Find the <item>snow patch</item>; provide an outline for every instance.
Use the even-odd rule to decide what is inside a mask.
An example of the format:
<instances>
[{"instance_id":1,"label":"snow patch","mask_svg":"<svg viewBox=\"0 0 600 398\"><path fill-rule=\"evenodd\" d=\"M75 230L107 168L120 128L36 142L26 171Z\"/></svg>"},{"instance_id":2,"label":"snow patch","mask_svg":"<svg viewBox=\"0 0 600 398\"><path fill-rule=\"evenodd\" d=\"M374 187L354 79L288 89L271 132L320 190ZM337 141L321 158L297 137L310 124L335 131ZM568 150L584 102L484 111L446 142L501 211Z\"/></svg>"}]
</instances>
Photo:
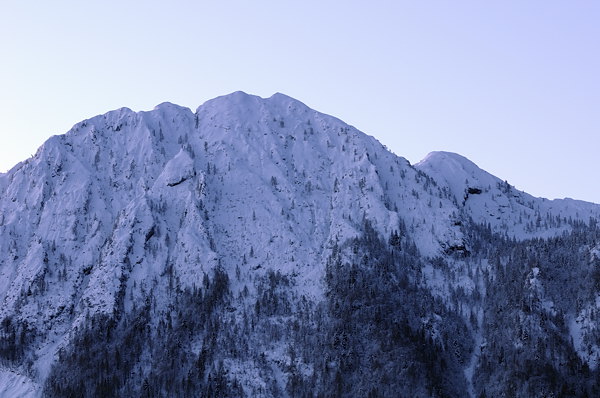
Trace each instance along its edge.
<instances>
[{"instance_id":1,"label":"snow patch","mask_svg":"<svg viewBox=\"0 0 600 398\"><path fill-rule=\"evenodd\" d=\"M42 391L41 387L31 379L8 369L0 369L0 397L21 398L36 398L41 397Z\"/></svg>"}]
</instances>

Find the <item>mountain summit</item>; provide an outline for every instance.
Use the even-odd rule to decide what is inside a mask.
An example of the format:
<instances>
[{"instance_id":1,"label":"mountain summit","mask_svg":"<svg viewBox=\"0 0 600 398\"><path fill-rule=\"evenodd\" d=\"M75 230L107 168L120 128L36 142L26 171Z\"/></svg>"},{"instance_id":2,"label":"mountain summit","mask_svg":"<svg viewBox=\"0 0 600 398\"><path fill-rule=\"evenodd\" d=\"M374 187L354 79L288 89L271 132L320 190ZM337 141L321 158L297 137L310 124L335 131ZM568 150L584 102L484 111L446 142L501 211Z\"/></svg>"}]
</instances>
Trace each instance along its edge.
<instances>
[{"instance_id":1,"label":"mountain summit","mask_svg":"<svg viewBox=\"0 0 600 398\"><path fill-rule=\"evenodd\" d=\"M0 176L0 332L0 393L16 396L458 396L597 394L599 346L596 315L600 284L600 234L594 221L600 217L600 206L583 201L536 199L486 172L460 155L436 151L414 166L359 130L281 93L265 99L239 92L207 101L195 111L166 102L145 113L123 108L80 122L64 135L51 137L33 157Z\"/></svg>"}]
</instances>

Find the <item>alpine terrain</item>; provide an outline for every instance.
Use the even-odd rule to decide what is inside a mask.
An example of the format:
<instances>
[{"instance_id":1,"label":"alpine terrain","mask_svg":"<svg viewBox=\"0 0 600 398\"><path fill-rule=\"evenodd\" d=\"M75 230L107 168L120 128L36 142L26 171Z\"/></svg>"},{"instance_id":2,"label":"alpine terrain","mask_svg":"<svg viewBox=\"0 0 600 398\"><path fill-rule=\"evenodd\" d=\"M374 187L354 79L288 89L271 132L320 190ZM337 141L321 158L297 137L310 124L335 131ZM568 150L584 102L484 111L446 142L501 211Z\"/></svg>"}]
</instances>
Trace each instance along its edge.
<instances>
[{"instance_id":1,"label":"alpine terrain","mask_svg":"<svg viewBox=\"0 0 600 398\"><path fill-rule=\"evenodd\" d=\"M387 150L382 144L343 122L279 93L265 99L238 92L208 101L195 111L165 102L147 113L124 108L80 122L64 135L51 137L33 156L0 177L0 397L499 397L600 396L600 225L600 205L572 200L546 200L526 194L455 153L433 152L415 166Z\"/></svg>"}]
</instances>

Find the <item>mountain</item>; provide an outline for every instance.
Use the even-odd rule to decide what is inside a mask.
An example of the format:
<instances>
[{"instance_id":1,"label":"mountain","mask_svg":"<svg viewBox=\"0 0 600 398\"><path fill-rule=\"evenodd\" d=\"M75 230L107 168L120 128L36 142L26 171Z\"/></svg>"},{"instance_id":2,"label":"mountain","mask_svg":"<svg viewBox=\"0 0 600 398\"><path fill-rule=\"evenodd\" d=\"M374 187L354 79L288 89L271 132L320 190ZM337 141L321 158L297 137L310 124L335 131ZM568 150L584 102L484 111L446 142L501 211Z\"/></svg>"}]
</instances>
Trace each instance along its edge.
<instances>
[{"instance_id":1,"label":"mountain","mask_svg":"<svg viewBox=\"0 0 600 398\"><path fill-rule=\"evenodd\" d=\"M460 155L436 151L414 166L359 130L280 93L265 99L238 92L208 101L195 111L165 102L147 113L124 108L80 122L64 135L51 137L33 157L0 176L0 285L0 392L8 396L495 396L599 395L597 311L600 300L600 232L595 221L600 217L600 205L572 200L549 200L532 197L484 171Z\"/></svg>"}]
</instances>

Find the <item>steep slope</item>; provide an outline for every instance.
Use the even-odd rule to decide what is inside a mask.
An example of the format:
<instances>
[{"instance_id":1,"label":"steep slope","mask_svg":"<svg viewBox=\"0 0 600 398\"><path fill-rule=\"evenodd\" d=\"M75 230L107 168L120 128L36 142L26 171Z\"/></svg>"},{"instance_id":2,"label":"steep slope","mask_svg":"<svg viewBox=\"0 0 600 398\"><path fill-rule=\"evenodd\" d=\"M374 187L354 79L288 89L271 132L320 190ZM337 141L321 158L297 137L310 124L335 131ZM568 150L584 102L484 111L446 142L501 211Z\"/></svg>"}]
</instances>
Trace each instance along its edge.
<instances>
[{"instance_id":1,"label":"steep slope","mask_svg":"<svg viewBox=\"0 0 600 398\"><path fill-rule=\"evenodd\" d=\"M436 152L415 167L352 127L280 93L265 99L238 92L203 103L195 112L166 102L145 113L124 108L78 123L65 135L50 138L33 157L0 176L0 247L6 255L0 258L0 353L8 380L29 380L29 393L52 396L139 395L190 395L199 391L208 396L250 396L347 395L356 391L377 396L400 391L413 396L459 396L480 390L490 372L481 372L478 347L488 334L486 292L516 241L578 232L600 213L600 206L576 201L547 201L519 192L458 155ZM594 347L591 287L578 313L562 314L584 328L572 327L578 346L569 348L586 361L596 360L597 354L585 356L583 347ZM573 240L582 254L593 249L589 241Z\"/></svg>"}]
</instances>

